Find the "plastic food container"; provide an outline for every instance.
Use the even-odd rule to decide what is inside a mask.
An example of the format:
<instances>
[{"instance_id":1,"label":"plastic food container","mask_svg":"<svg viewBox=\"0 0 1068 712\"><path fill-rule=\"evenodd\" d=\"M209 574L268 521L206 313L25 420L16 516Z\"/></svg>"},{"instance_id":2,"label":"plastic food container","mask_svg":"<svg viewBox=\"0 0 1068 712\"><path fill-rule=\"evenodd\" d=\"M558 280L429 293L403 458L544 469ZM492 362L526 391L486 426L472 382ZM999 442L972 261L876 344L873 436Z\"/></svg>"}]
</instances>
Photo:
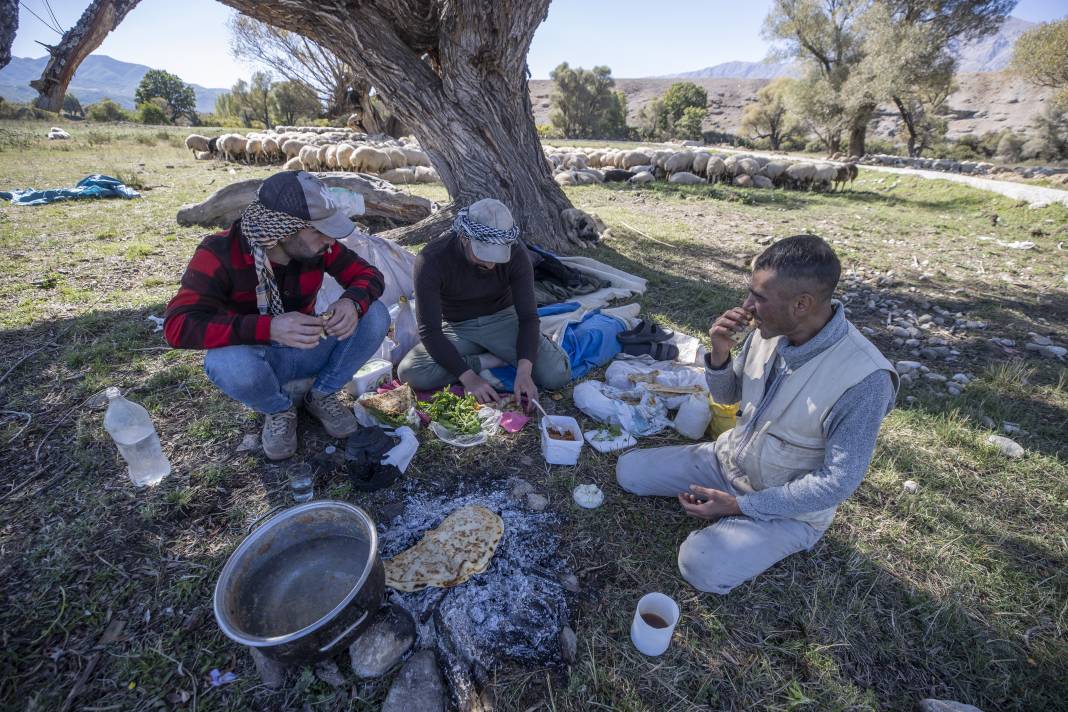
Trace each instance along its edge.
<instances>
[{"instance_id":1,"label":"plastic food container","mask_svg":"<svg viewBox=\"0 0 1068 712\"><path fill-rule=\"evenodd\" d=\"M576 465L583 445L583 435L578 423L575 419L567 416L559 416L553 415L543 417L540 424L541 434L541 448L543 456L549 464L566 465ZM549 426L572 434L573 440L563 440L551 438L548 431Z\"/></svg>"},{"instance_id":2,"label":"plastic food container","mask_svg":"<svg viewBox=\"0 0 1068 712\"><path fill-rule=\"evenodd\" d=\"M392 363L387 360L376 359L367 362L357 371L347 385L347 389L352 396L356 397L373 390L384 383L389 381L392 375Z\"/></svg>"}]
</instances>

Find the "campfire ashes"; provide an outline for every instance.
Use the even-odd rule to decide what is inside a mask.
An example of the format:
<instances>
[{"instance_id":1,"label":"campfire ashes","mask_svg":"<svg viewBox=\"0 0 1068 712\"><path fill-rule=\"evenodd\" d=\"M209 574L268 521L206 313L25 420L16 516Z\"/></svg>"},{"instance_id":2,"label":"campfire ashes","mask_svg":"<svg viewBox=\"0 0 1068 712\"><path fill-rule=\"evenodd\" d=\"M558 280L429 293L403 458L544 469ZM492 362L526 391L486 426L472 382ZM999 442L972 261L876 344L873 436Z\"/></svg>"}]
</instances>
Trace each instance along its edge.
<instances>
[{"instance_id":1,"label":"campfire ashes","mask_svg":"<svg viewBox=\"0 0 1068 712\"><path fill-rule=\"evenodd\" d=\"M543 665L560 660L559 635L568 622L568 607L560 577L567 574L565 563L556 555L560 540L554 532L559 519L551 512L529 512L523 499L509 496L514 481L502 480L463 486L451 494L425 493L419 483L408 483L404 497L405 509L391 520L378 522L381 556L388 559L416 543L425 532L439 525L448 514L467 505L481 505L501 515L505 530L488 570L451 589L429 588L413 593L393 592L393 600L406 607L418 624L417 647L437 649L449 667L449 657L462 657L459 663L484 672L509 662Z\"/></svg>"}]
</instances>

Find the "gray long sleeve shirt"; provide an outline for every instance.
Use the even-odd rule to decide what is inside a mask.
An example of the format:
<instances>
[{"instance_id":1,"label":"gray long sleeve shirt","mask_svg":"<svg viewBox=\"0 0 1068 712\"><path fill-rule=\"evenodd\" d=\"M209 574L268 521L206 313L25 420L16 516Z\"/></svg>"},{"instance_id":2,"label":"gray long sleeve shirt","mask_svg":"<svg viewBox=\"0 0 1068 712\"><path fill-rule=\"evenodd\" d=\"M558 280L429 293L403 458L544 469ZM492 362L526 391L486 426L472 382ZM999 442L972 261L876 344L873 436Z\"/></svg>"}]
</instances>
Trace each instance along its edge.
<instances>
[{"instance_id":1,"label":"gray long sleeve shirt","mask_svg":"<svg viewBox=\"0 0 1068 712\"><path fill-rule=\"evenodd\" d=\"M881 422L894 406L896 391L889 373L878 370L847 390L832 408L824 424L826 455L821 468L785 484L738 497L738 504L743 513L757 520L787 518L836 506L849 497L861 483L869 467ZM844 337L847 327L842 304L834 301L834 315L818 334L800 346L791 346L785 339L780 343L772 372L768 380L764 397L758 407L758 411L767 405L784 373L794 371ZM751 341L751 337L744 345L738 358L729 360L718 369L710 367L706 361L706 379L712 396L718 403L734 403L740 400L742 371Z\"/></svg>"}]
</instances>

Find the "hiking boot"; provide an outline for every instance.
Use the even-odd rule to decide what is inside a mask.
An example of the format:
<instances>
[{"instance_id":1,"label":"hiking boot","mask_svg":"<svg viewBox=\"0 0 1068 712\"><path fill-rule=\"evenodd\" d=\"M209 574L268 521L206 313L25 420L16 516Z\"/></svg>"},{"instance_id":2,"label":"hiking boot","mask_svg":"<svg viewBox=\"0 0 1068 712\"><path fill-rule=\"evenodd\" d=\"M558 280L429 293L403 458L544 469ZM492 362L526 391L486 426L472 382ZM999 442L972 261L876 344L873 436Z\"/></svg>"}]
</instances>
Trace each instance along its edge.
<instances>
[{"instance_id":1,"label":"hiking boot","mask_svg":"<svg viewBox=\"0 0 1068 712\"><path fill-rule=\"evenodd\" d=\"M266 415L261 438L262 447L267 458L271 460L282 460L290 457L295 453L297 446L297 413L295 407L290 409Z\"/></svg>"},{"instance_id":2,"label":"hiking boot","mask_svg":"<svg viewBox=\"0 0 1068 712\"><path fill-rule=\"evenodd\" d=\"M306 410L320 421L330 436L337 438L343 438L347 437L359 429L359 425L351 409L347 408L341 401L337 393L323 395L312 390L308 392L304 400Z\"/></svg>"}]
</instances>

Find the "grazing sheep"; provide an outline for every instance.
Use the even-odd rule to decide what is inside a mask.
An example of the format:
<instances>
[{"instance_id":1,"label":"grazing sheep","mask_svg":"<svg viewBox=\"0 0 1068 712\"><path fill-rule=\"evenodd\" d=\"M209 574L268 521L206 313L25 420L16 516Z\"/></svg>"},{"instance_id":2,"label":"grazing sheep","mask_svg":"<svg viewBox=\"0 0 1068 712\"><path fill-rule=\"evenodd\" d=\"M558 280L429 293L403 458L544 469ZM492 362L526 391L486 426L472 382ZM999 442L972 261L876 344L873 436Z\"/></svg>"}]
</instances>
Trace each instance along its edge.
<instances>
[{"instance_id":1,"label":"grazing sheep","mask_svg":"<svg viewBox=\"0 0 1068 712\"><path fill-rule=\"evenodd\" d=\"M317 146L306 145L300 150L298 159L301 163L305 171L318 171L321 165L318 157L319 151Z\"/></svg>"},{"instance_id":2,"label":"grazing sheep","mask_svg":"<svg viewBox=\"0 0 1068 712\"><path fill-rule=\"evenodd\" d=\"M407 165L407 160L403 152L396 148L388 148L384 150L389 159L390 167L394 169L401 168L405 168Z\"/></svg>"},{"instance_id":3,"label":"grazing sheep","mask_svg":"<svg viewBox=\"0 0 1068 712\"><path fill-rule=\"evenodd\" d=\"M787 185L796 189L807 189L811 184L815 175L816 170L816 166L811 163L800 162L792 164L786 168Z\"/></svg>"},{"instance_id":4,"label":"grazing sheep","mask_svg":"<svg viewBox=\"0 0 1068 712\"><path fill-rule=\"evenodd\" d=\"M628 169L635 166L649 164L651 160L649 155L640 151L628 151L621 157L621 165L616 166L621 168Z\"/></svg>"},{"instance_id":5,"label":"grazing sheep","mask_svg":"<svg viewBox=\"0 0 1068 712\"><path fill-rule=\"evenodd\" d=\"M354 152L352 158L353 167L362 172L379 173L390 169L391 165L390 158L386 152L367 146L360 146Z\"/></svg>"},{"instance_id":6,"label":"grazing sheep","mask_svg":"<svg viewBox=\"0 0 1068 712\"><path fill-rule=\"evenodd\" d=\"M394 184L411 184L416 182L416 177L414 169L406 168L392 168L380 174L382 179Z\"/></svg>"},{"instance_id":7,"label":"grazing sheep","mask_svg":"<svg viewBox=\"0 0 1068 712\"><path fill-rule=\"evenodd\" d=\"M769 178L763 175L755 175L751 177L753 185L758 188L769 189L774 187L773 181Z\"/></svg>"},{"instance_id":8,"label":"grazing sheep","mask_svg":"<svg viewBox=\"0 0 1068 712\"><path fill-rule=\"evenodd\" d=\"M281 143L281 148L282 152L287 159L299 156L301 149L308 145L307 143L301 140L293 138L290 138Z\"/></svg>"},{"instance_id":9,"label":"grazing sheep","mask_svg":"<svg viewBox=\"0 0 1068 712\"><path fill-rule=\"evenodd\" d=\"M692 173L685 171L681 171L676 173L671 174L669 178L669 182L675 184L679 184L690 185L707 183L706 179L700 177Z\"/></svg>"},{"instance_id":10,"label":"grazing sheep","mask_svg":"<svg viewBox=\"0 0 1068 712\"><path fill-rule=\"evenodd\" d=\"M698 175L705 175L708 162L711 157L711 155L703 151L694 153L691 171Z\"/></svg>"},{"instance_id":11,"label":"grazing sheep","mask_svg":"<svg viewBox=\"0 0 1068 712\"><path fill-rule=\"evenodd\" d=\"M669 156L665 159L663 167L665 172L670 175L675 173L690 172L693 167L693 161L694 155L689 152L680 152Z\"/></svg>"},{"instance_id":12,"label":"grazing sheep","mask_svg":"<svg viewBox=\"0 0 1068 712\"><path fill-rule=\"evenodd\" d=\"M417 166L414 169L416 181L418 183L441 183L440 178L435 169L431 167Z\"/></svg>"},{"instance_id":13,"label":"grazing sheep","mask_svg":"<svg viewBox=\"0 0 1068 712\"><path fill-rule=\"evenodd\" d=\"M236 161L246 156L247 139L239 134L226 134L220 137L218 144L222 151L224 156L227 161Z\"/></svg>"},{"instance_id":14,"label":"grazing sheep","mask_svg":"<svg viewBox=\"0 0 1068 712\"><path fill-rule=\"evenodd\" d=\"M577 185L577 173L574 171L563 171L556 173L553 177L555 182L561 186L570 186Z\"/></svg>"},{"instance_id":15,"label":"grazing sheep","mask_svg":"<svg viewBox=\"0 0 1068 712\"><path fill-rule=\"evenodd\" d=\"M828 163L822 163L815 166L815 173L813 177L813 187L818 190L830 190L837 174L837 165Z\"/></svg>"},{"instance_id":16,"label":"grazing sheep","mask_svg":"<svg viewBox=\"0 0 1068 712\"><path fill-rule=\"evenodd\" d=\"M348 143L341 143L336 150L336 159L338 168L342 170L352 170L351 158L356 147Z\"/></svg>"},{"instance_id":17,"label":"grazing sheep","mask_svg":"<svg viewBox=\"0 0 1068 712\"><path fill-rule=\"evenodd\" d=\"M409 147L402 147L400 150L405 156L408 167L432 167L429 157L426 153L418 149Z\"/></svg>"},{"instance_id":18,"label":"grazing sheep","mask_svg":"<svg viewBox=\"0 0 1068 712\"><path fill-rule=\"evenodd\" d=\"M63 140L70 139L71 135L64 130L58 127L51 127L47 136L48 140Z\"/></svg>"},{"instance_id":19,"label":"grazing sheep","mask_svg":"<svg viewBox=\"0 0 1068 712\"><path fill-rule=\"evenodd\" d=\"M734 177L733 184L738 187L753 187L753 178L746 174L742 173Z\"/></svg>"},{"instance_id":20,"label":"grazing sheep","mask_svg":"<svg viewBox=\"0 0 1068 712\"><path fill-rule=\"evenodd\" d=\"M655 176L650 172L644 171L635 174L635 175L627 181L633 184L647 184L655 181Z\"/></svg>"},{"instance_id":21,"label":"grazing sheep","mask_svg":"<svg viewBox=\"0 0 1068 712\"><path fill-rule=\"evenodd\" d=\"M208 146L208 151L213 158L218 155L219 151L218 143L219 137L213 137L209 139Z\"/></svg>"},{"instance_id":22,"label":"grazing sheep","mask_svg":"<svg viewBox=\"0 0 1068 712\"><path fill-rule=\"evenodd\" d=\"M213 157L210 151L194 151L194 156L196 160L209 160Z\"/></svg>"},{"instance_id":23,"label":"grazing sheep","mask_svg":"<svg viewBox=\"0 0 1068 712\"><path fill-rule=\"evenodd\" d=\"M725 169L725 174L728 178L732 178L739 174L738 163L740 161L740 157L736 155L729 155L723 162Z\"/></svg>"},{"instance_id":24,"label":"grazing sheep","mask_svg":"<svg viewBox=\"0 0 1068 712\"><path fill-rule=\"evenodd\" d=\"M588 166L588 158L585 154L579 153L573 153L567 155L564 160L564 167L573 170L585 170Z\"/></svg>"},{"instance_id":25,"label":"grazing sheep","mask_svg":"<svg viewBox=\"0 0 1068 712\"><path fill-rule=\"evenodd\" d=\"M327 167L326 157L330 144L324 144L317 147L317 160L321 170L325 170Z\"/></svg>"},{"instance_id":26,"label":"grazing sheep","mask_svg":"<svg viewBox=\"0 0 1068 712\"><path fill-rule=\"evenodd\" d=\"M262 140L258 137L251 137L246 140L246 154L250 162L258 164L262 155Z\"/></svg>"},{"instance_id":27,"label":"grazing sheep","mask_svg":"<svg viewBox=\"0 0 1068 712\"><path fill-rule=\"evenodd\" d=\"M209 138L208 137L196 134L192 134L186 137L185 143L186 147L193 151L194 155L198 152L210 152Z\"/></svg>"},{"instance_id":28,"label":"grazing sheep","mask_svg":"<svg viewBox=\"0 0 1068 712\"><path fill-rule=\"evenodd\" d=\"M299 156L295 156L290 158L285 162L283 166L283 170L303 170L304 168L303 164Z\"/></svg>"},{"instance_id":29,"label":"grazing sheep","mask_svg":"<svg viewBox=\"0 0 1068 712\"><path fill-rule=\"evenodd\" d=\"M637 173L636 172L620 169L610 169L603 172L605 182L622 182L627 181L634 177Z\"/></svg>"},{"instance_id":30,"label":"grazing sheep","mask_svg":"<svg viewBox=\"0 0 1068 712\"><path fill-rule=\"evenodd\" d=\"M337 145L329 145L326 147L325 158L325 166L330 170L337 170L339 165L337 155Z\"/></svg>"},{"instance_id":31,"label":"grazing sheep","mask_svg":"<svg viewBox=\"0 0 1068 712\"><path fill-rule=\"evenodd\" d=\"M725 163L719 156L710 156L706 166L705 174L709 181L714 182L718 182L722 176L726 175L726 168Z\"/></svg>"},{"instance_id":32,"label":"grazing sheep","mask_svg":"<svg viewBox=\"0 0 1068 712\"><path fill-rule=\"evenodd\" d=\"M852 189L852 184L859 172L856 163L847 163L838 166L834 183L834 189L844 189L846 183L850 183L850 189Z\"/></svg>"},{"instance_id":33,"label":"grazing sheep","mask_svg":"<svg viewBox=\"0 0 1068 712\"><path fill-rule=\"evenodd\" d=\"M268 162L272 163L278 160L281 154L280 151L280 147L277 138L273 137L267 137L263 139L262 150Z\"/></svg>"},{"instance_id":34,"label":"grazing sheep","mask_svg":"<svg viewBox=\"0 0 1068 712\"><path fill-rule=\"evenodd\" d=\"M784 162L774 161L770 161L763 167L763 174L773 182L778 182L785 172L788 164Z\"/></svg>"},{"instance_id":35,"label":"grazing sheep","mask_svg":"<svg viewBox=\"0 0 1068 712\"><path fill-rule=\"evenodd\" d=\"M754 159L746 157L737 161L736 166L736 175L744 174L751 177L761 174L761 164Z\"/></svg>"}]
</instances>

